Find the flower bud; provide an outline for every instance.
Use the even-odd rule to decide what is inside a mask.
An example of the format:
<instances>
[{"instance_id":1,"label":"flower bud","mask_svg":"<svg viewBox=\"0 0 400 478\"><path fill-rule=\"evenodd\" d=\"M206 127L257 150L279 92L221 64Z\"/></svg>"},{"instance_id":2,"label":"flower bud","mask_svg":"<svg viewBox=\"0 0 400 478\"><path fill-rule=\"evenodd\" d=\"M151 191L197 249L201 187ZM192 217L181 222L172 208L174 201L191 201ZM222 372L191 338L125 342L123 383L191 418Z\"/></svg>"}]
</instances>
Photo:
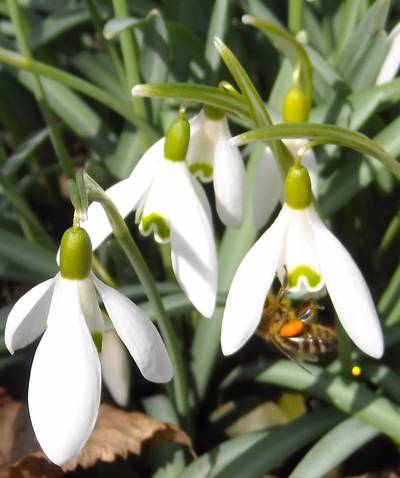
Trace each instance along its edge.
<instances>
[{"instance_id":1,"label":"flower bud","mask_svg":"<svg viewBox=\"0 0 400 478\"><path fill-rule=\"evenodd\" d=\"M164 153L165 159L175 162L181 162L185 161L190 139L190 124L184 116L179 116L167 130L165 138Z\"/></svg>"},{"instance_id":2,"label":"flower bud","mask_svg":"<svg viewBox=\"0 0 400 478\"><path fill-rule=\"evenodd\" d=\"M92 252L92 248L90 239L86 231L79 227L74 226L66 230L63 235L60 248L60 273L63 278L73 280L81 280L87 278L91 270Z\"/></svg>"},{"instance_id":3,"label":"flower bud","mask_svg":"<svg viewBox=\"0 0 400 478\"><path fill-rule=\"evenodd\" d=\"M286 95L284 99L283 110L283 114L282 114L284 122L304 122L308 120L309 115L310 105L307 97L302 89L296 86L292 86Z\"/></svg>"},{"instance_id":4,"label":"flower bud","mask_svg":"<svg viewBox=\"0 0 400 478\"><path fill-rule=\"evenodd\" d=\"M312 198L312 194L310 177L307 169L300 165L295 165L290 168L285 180L285 202L293 209L305 209L311 204Z\"/></svg>"}]
</instances>

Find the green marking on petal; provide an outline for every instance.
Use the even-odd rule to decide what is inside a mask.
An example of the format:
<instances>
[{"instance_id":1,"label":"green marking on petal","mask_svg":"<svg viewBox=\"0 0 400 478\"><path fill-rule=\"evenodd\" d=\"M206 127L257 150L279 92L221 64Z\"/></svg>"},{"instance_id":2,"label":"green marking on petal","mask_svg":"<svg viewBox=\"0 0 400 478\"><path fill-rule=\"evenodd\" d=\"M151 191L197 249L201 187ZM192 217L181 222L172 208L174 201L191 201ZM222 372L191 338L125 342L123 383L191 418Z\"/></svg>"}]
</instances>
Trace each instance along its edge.
<instances>
[{"instance_id":1,"label":"green marking on petal","mask_svg":"<svg viewBox=\"0 0 400 478\"><path fill-rule=\"evenodd\" d=\"M152 213L143 218L142 216L140 223L143 234L149 234L154 226L157 236L163 241L169 240L170 234L170 228L165 219L160 215L156 213Z\"/></svg>"},{"instance_id":2,"label":"green marking on petal","mask_svg":"<svg viewBox=\"0 0 400 478\"><path fill-rule=\"evenodd\" d=\"M195 176L199 177L200 179L204 181L208 181L212 179L213 175L213 166L207 163L194 163L189 165L189 170L192 175Z\"/></svg>"},{"instance_id":3,"label":"green marking on petal","mask_svg":"<svg viewBox=\"0 0 400 478\"><path fill-rule=\"evenodd\" d=\"M102 332L101 332L96 331L91 333L92 338L98 352L99 353L101 353L102 349L102 346L103 336Z\"/></svg>"},{"instance_id":4,"label":"green marking on petal","mask_svg":"<svg viewBox=\"0 0 400 478\"><path fill-rule=\"evenodd\" d=\"M299 265L288 274L289 284L290 288L296 287L300 278L303 277L307 279L309 286L313 288L317 286L321 283L321 278L319 274L308 266L306 265Z\"/></svg>"},{"instance_id":5,"label":"green marking on petal","mask_svg":"<svg viewBox=\"0 0 400 478\"><path fill-rule=\"evenodd\" d=\"M61 240L60 253L60 273L63 278L73 280L82 280L88 277L91 270L92 252L92 248L90 238L85 230L77 226L73 226L65 231Z\"/></svg>"}]
</instances>

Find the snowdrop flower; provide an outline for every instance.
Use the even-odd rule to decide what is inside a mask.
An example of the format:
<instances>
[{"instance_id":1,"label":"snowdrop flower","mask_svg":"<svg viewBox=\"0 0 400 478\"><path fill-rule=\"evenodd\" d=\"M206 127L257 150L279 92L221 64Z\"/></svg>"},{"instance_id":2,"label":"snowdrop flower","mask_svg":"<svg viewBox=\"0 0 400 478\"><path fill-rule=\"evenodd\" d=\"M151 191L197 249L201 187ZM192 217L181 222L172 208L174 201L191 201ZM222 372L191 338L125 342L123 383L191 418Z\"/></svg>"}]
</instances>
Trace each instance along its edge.
<instances>
[{"instance_id":1,"label":"snowdrop flower","mask_svg":"<svg viewBox=\"0 0 400 478\"><path fill-rule=\"evenodd\" d=\"M162 243L170 240L171 246L172 266L178 282L193 305L206 317L212 317L215 306L217 287L217 260L210 209L205 193L195 179L191 177L185 160L189 142L190 128L188 121L181 115L169 128L164 138L155 143L144 155L130 176L111 187L106 192L124 218L131 211L136 209L136 220L139 224L139 229L143 235L154 234L155 240ZM111 227L102 207L94 202L88 209L88 219L83 225L90 237L95 249L111 232Z\"/></svg>"},{"instance_id":2,"label":"snowdrop flower","mask_svg":"<svg viewBox=\"0 0 400 478\"><path fill-rule=\"evenodd\" d=\"M393 29L388 36L389 45L389 49L385 59L378 75L376 82L379 85L390 81L394 79L399 68L400 64L400 21Z\"/></svg>"},{"instance_id":3,"label":"snowdrop flower","mask_svg":"<svg viewBox=\"0 0 400 478\"><path fill-rule=\"evenodd\" d=\"M326 287L339 319L348 335L361 350L373 357L380 358L383 353L383 337L378 317L367 285L360 271L348 252L324 224L314 209L309 174L303 166L295 165L290 169L285 182L285 202L280 213L275 221L251 248L241 263L235 275L228 295L223 318L221 340L222 349L225 356L234 353L246 342L255 331L260 320L265 300L276 273L282 283L287 268L289 292L317 294Z\"/></svg>"},{"instance_id":4,"label":"snowdrop flower","mask_svg":"<svg viewBox=\"0 0 400 478\"><path fill-rule=\"evenodd\" d=\"M128 406L131 382L131 378L129 361L129 357L126 349L115 330L110 330L103 335L102 348L100 357L103 379L113 399L119 406L124 407Z\"/></svg>"},{"instance_id":5,"label":"snowdrop flower","mask_svg":"<svg viewBox=\"0 0 400 478\"><path fill-rule=\"evenodd\" d=\"M213 181L216 201L216 209L221 220L225 225L235 228L239 227L243 221L244 209L245 170L239 149L230 145L231 135L226 116L216 109L206 106L190 121L191 129L191 135L187 157L190 172L204 182Z\"/></svg>"},{"instance_id":6,"label":"snowdrop flower","mask_svg":"<svg viewBox=\"0 0 400 478\"><path fill-rule=\"evenodd\" d=\"M33 360L29 382L28 401L30 415L35 434L45 454L56 464L63 464L79 452L89 437L95 424L99 408L101 387L101 371L99 357L103 333L103 321L98 303L96 289L99 294L118 334L135 360L144 377L155 382L168 382L172 376L172 368L166 349L156 328L143 312L133 303L119 292L104 284L91 273L91 261L92 253L90 240L86 232L77 225L64 232L60 250L60 271L55 277L37 285L18 300L8 316L5 332L5 342L10 353L29 344L43 333Z\"/></svg>"},{"instance_id":7,"label":"snowdrop flower","mask_svg":"<svg viewBox=\"0 0 400 478\"><path fill-rule=\"evenodd\" d=\"M266 147L264 155L260 163L254 186L253 199L253 215L254 223L258 229L262 229L266 224L279 202L284 203L284 184L281 172L270 148ZM283 118L284 122L303 122L307 121L309 113L309 103L304 93L299 87L293 86L285 96L283 107ZM302 162L308 170L310 174L312 189L314 196L318 197L318 183L317 164L315 156L312 150L308 149L302 157ZM286 139L284 142L288 148L291 154L295 157L300 149L309 141L305 139Z\"/></svg>"}]
</instances>

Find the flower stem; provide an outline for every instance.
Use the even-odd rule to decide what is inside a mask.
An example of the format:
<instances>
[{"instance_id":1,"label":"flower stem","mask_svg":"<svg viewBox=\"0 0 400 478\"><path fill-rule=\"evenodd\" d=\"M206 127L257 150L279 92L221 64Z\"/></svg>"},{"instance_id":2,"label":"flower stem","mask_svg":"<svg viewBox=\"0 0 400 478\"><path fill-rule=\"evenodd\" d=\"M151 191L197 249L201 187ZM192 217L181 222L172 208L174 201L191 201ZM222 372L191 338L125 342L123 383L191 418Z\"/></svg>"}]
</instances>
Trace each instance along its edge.
<instances>
[{"instance_id":1,"label":"flower stem","mask_svg":"<svg viewBox=\"0 0 400 478\"><path fill-rule=\"evenodd\" d=\"M304 0L289 0L288 22L289 30L295 35L302 29L303 18Z\"/></svg>"},{"instance_id":2,"label":"flower stem","mask_svg":"<svg viewBox=\"0 0 400 478\"><path fill-rule=\"evenodd\" d=\"M42 115L49 129L50 139L61 168L65 175L70 178L74 178L74 173L70 158L64 143L58 126L49 106L43 86L38 75L33 74L33 88L34 94ZM19 49L24 56L28 59L32 58L30 50L25 32L22 15L17 1L12 0L8 0L8 5L12 21L16 31L17 41Z\"/></svg>"},{"instance_id":3,"label":"flower stem","mask_svg":"<svg viewBox=\"0 0 400 478\"><path fill-rule=\"evenodd\" d=\"M124 220L113 203L104 192L89 176L85 175L85 182L88 189L88 197L92 200L97 201L101 204L105 211L112 227L113 233L120 244L137 275L156 314L159 327L172 361L174 372L173 384L175 400L177 410L185 425L188 425L189 419L189 412L188 389L186 374L184 367L184 363L179 342L172 324L165 310L154 280L148 267L139 249L133 239Z\"/></svg>"}]
</instances>

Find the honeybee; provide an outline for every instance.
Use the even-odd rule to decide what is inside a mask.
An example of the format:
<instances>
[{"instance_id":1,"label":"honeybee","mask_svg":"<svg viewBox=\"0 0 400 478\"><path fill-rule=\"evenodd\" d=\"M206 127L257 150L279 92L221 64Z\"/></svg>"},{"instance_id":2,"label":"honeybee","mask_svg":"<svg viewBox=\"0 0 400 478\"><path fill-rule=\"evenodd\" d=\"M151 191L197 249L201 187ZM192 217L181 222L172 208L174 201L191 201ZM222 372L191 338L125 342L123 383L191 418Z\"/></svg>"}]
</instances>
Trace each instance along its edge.
<instances>
[{"instance_id":1,"label":"honeybee","mask_svg":"<svg viewBox=\"0 0 400 478\"><path fill-rule=\"evenodd\" d=\"M313 362L318 361L318 355L334 351L337 345L337 338L335 330L333 328L312 322L316 315L317 310L324 308L313 301L307 301L295 308L287 297L287 281L285 277L285 282L276 296L271 291L267 297L264 307L261 320L256 333L265 340L271 341L279 350L289 358L298 363L303 360Z\"/></svg>"}]
</instances>

